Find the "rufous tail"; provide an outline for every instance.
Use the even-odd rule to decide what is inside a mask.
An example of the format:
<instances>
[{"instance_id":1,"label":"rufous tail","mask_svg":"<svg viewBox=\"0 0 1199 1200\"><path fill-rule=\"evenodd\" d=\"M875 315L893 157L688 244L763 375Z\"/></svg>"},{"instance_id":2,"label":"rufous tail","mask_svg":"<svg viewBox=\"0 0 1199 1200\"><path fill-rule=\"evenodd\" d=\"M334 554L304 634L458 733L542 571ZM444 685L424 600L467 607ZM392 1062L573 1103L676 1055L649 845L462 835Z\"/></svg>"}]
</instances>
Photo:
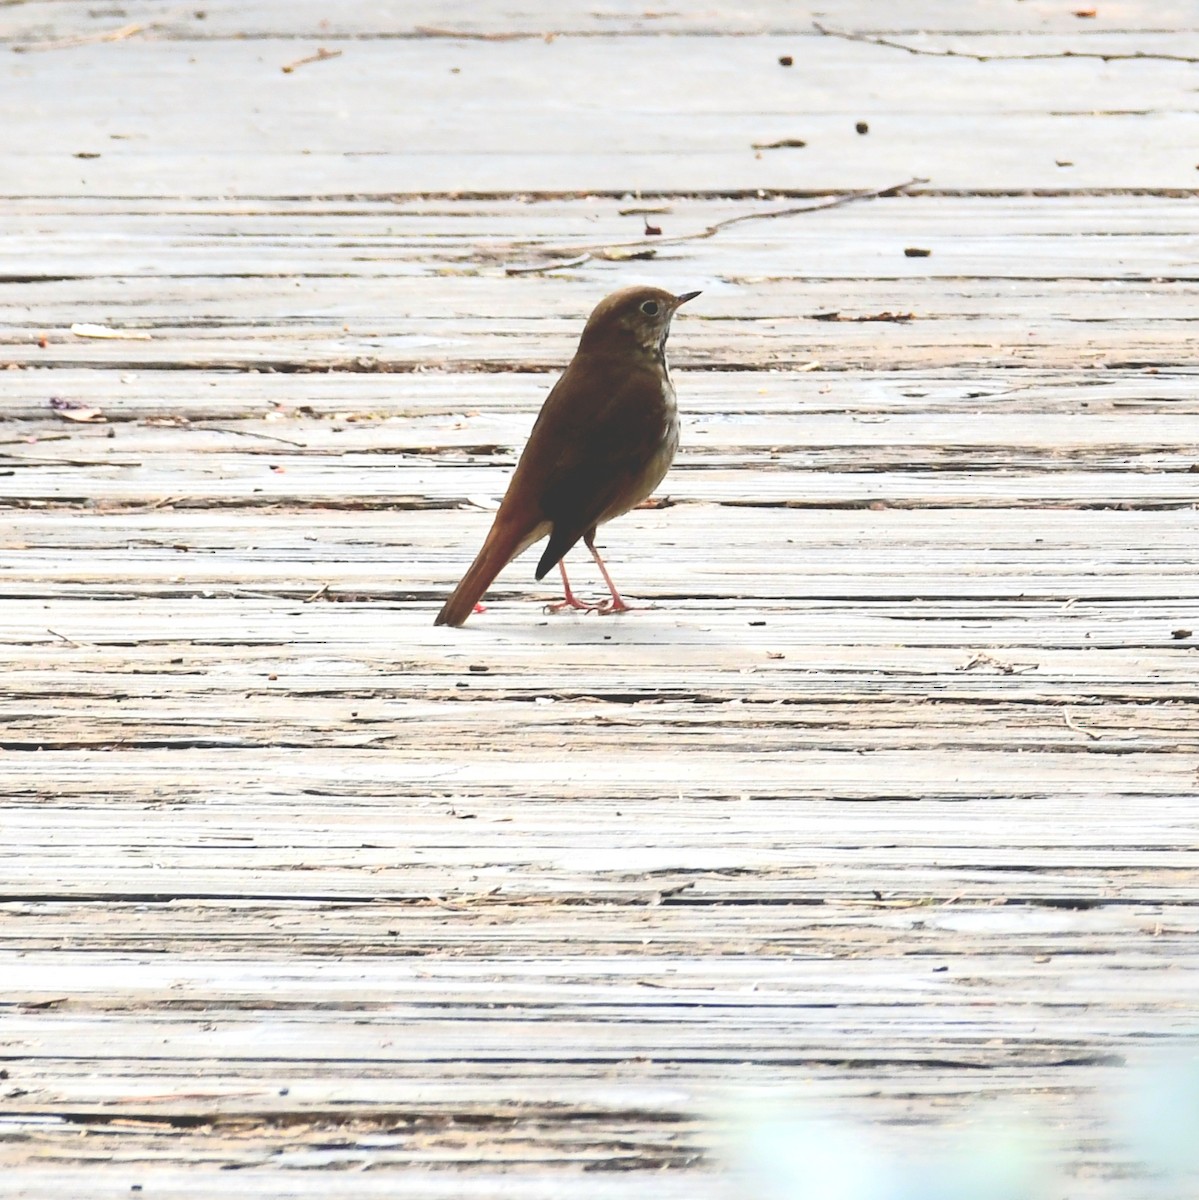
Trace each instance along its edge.
<instances>
[{"instance_id":1,"label":"rufous tail","mask_svg":"<svg viewBox=\"0 0 1199 1200\"><path fill-rule=\"evenodd\" d=\"M436 625L461 626L473 612L477 603L502 569L527 545L528 539L509 524L502 525L497 521L492 527L481 549L459 584L441 609L435 621Z\"/></svg>"}]
</instances>

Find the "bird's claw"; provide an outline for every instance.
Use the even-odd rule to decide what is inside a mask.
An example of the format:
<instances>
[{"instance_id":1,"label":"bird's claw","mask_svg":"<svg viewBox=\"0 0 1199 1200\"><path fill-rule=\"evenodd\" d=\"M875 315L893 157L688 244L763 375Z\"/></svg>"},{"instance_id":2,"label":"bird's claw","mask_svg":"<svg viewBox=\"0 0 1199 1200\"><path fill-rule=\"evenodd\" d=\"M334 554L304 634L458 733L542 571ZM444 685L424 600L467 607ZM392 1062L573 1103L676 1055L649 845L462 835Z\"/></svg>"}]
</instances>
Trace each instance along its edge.
<instances>
[{"instance_id":1,"label":"bird's claw","mask_svg":"<svg viewBox=\"0 0 1199 1200\"><path fill-rule=\"evenodd\" d=\"M583 612L596 611L602 606L585 603L571 597L545 605L545 611L549 613L555 613L570 609Z\"/></svg>"}]
</instances>

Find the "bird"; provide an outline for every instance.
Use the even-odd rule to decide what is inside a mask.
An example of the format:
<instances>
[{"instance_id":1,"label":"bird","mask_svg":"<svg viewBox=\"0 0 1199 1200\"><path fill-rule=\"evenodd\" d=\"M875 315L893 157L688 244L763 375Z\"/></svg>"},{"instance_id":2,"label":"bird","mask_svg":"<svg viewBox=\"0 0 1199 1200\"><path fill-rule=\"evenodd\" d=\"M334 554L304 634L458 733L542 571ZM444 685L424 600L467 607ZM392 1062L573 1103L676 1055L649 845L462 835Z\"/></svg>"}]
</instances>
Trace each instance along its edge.
<instances>
[{"instance_id":1,"label":"bird","mask_svg":"<svg viewBox=\"0 0 1199 1200\"><path fill-rule=\"evenodd\" d=\"M636 286L619 290L600 301L585 324L575 355L543 404L481 550L436 617L436 625L462 626L501 570L532 544L549 537L534 574L537 581L558 564L566 598L552 607L618 613L630 608L618 591L594 542L598 526L630 510L650 495L666 475L678 447L679 427L675 393L664 354L672 318L681 305L701 294L697 290L676 295L660 288ZM592 555L612 596L610 600L594 606L578 600L570 586L563 559L581 538Z\"/></svg>"}]
</instances>

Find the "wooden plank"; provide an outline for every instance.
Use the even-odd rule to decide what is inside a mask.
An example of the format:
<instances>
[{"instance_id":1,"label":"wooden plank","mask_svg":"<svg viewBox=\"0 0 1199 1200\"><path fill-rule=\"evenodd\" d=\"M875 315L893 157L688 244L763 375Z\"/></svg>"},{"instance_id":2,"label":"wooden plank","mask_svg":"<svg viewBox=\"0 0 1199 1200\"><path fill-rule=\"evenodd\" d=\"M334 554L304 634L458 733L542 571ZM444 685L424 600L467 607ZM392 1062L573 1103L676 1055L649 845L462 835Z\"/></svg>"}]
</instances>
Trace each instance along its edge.
<instances>
[{"instance_id":1,"label":"wooden plank","mask_svg":"<svg viewBox=\"0 0 1199 1200\"><path fill-rule=\"evenodd\" d=\"M1147 197L960 197L918 188L911 194L803 212L826 201L743 197L722 200L679 196L650 200L589 196L576 199L428 200L399 196L378 200L200 200L16 199L1 243L15 282L38 285L6 294L28 301L70 298L55 273L67 274L67 283L107 287L112 303L129 287L165 302L181 277L217 277L211 288L264 274L282 303L277 277L318 278L332 288L340 277L358 279L368 288L399 275L426 292L392 297L404 312L437 317L423 305L432 286L442 289L443 317L487 317L455 294L452 279L493 281L465 284L482 294L529 293L541 301L529 317L575 320L578 293L556 277L515 279L504 274L508 265L570 258L605 247L653 250L702 274L825 282L846 279L967 281L970 277L1037 280L1050 293L1065 294L1081 282L1125 278L1138 281L1149 296L1164 278L1193 279L1193 225L1185 199ZM927 259L904 258L903 248L913 244L934 250ZM644 237L646 209L663 234ZM610 274L620 267L599 262L589 269ZM650 272L655 268L635 261L623 270ZM702 236L708 227L736 219L710 236ZM167 260L159 263L147 247L158 247ZM220 292L196 293L211 302Z\"/></svg>"},{"instance_id":2,"label":"wooden plank","mask_svg":"<svg viewBox=\"0 0 1199 1200\"><path fill-rule=\"evenodd\" d=\"M287 474L272 472L269 465L213 455L199 468L183 457L164 464L170 474L165 477L137 466L109 468L37 466L0 478L0 498L10 502L91 504L98 483L103 482L108 503L124 507L174 503L177 507L216 505L370 503L415 507L450 507L498 489L492 469L466 465L452 474L439 468L358 460L346 455L325 466L318 461L289 466ZM678 503L701 502L767 507L907 506L922 505L981 509L1055 505L1091 508L1132 507L1191 509L1195 501L1195 484L1188 472L1126 473L1099 469L1069 477L1020 471L977 479L896 469L877 476L833 471L800 475L768 469L750 478L738 466L697 471L698 479L681 464L671 479L671 495Z\"/></svg>"},{"instance_id":3,"label":"wooden plank","mask_svg":"<svg viewBox=\"0 0 1199 1200\"><path fill-rule=\"evenodd\" d=\"M895 321L875 319L864 302L839 321L825 302L804 314L747 319L741 313L713 314L703 353L689 352L687 334L680 331L678 365L843 370L848 368L905 369L969 364L994 370L1128 366L1166 370L1183 365L1179 350L1189 332L1189 319L1178 312L1148 315L1134 326L1118 313L1116 302L1091 315L1061 316L1043 310L1013 337L1012 317L928 313ZM570 348L537 336L542 331L508 331L487 320L448 336L446 324L394 318L391 329L347 332L343 324L300 318L273 326L235 323L205 329L203 323L173 320L166 313L153 319L147 340L87 342L68 333L69 313L11 332L0 350L7 362L36 368L175 369L192 364L209 369L410 373L421 369L461 371L476 363L497 371L540 365L553 369L569 358ZM812 303L812 287L799 296L793 291L787 307ZM593 285L592 295L606 291L608 284ZM872 307L885 298L871 294Z\"/></svg>"},{"instance_id":4,"label":"wooden plank","mask_svg":"<svg viewBox=\"0 0 1199 1200\"><path fill-rule=\"evenodd\" d=\"M190 422L221 421L247 431L240 444L249 452L261 433L291 443L291 426L311 415L328 420L337 439L376 441L373 423L389 419L399 447L401 430L423 440L433 421L445 446L462 434L478 445L500 445L499 428L515 431L515 413L530 422L573 346L564 338L554 346L555 365L544 370L476 371L404 373L225 371L197 368L168 374L152 369L56 368L53 375L15 369L0 373L6 419L28 423L28 436L37 440L80 439L75 448L95 449L90 439L107 439L109 425L80 426L57 415L48 402L54 388L68 398L90 396L115 428L113 438L149 438L155 426L178 431ZM1130 415L1126 436L1150 415L1198 413L1193 369L1184 363L1163 369L1109 368L1098 370L1022 368L1019 375L967 367L906 370L791 371L784 369L711 371L671 368L682 397L682 417L694 423L698 413L731 429L747 413L790 416L794 419L834 416L875 420L880 416L945 413L958 415L964 437L974 419L986 413ZM15 426L0 426L6 454L23 441Z\"/></svg>"},{"instance_id":5,"label":"wooden plank","mask_svg":"<svg viewBox=\"0 0 1199 1200\"><path fill-rule=\"evenodd\" d=\"M372 39L354 41L340 58L286 75L279 68L314 52L310 40L265 38L220 40L218 53L205 53L191 41L91 42L69 50L9 56L5 72L22 117L0 162L10 195L296 196L409 192L668 192L779 189L818 191L881 186L917 175L939 188L978 190L1193 189L1194 111L1178 101L1190 82L1193 61L1179 61L1179 35L1102 33L1087 37L1087 52L1115 56L1107 62L1076 58L1078 38L1028 33L970 38L971 49L993 61L927 56L831 37L749 36L724 39L716 56L711 36L595 36L516 40ZM655 101L647 107L639 87L612 87L612 79L657 80ZM379 105L399 78L405 82L401 103ZM801 149L754 149L782 139L803 140ZM781 69L778 58L800 53L801 70ZM604 138L594 138L594 113L604 113ZM854 131L863 119L874 127L866 138ZM179 104L181 79L185 94L205 103ZM104 86L116 69L126 86ZM1151 71L1135 56L1158 55ZM37 98L56 94L52 110ZM980 147L980 121L991 135Z\"/></svg>"},{"instance_id":6,"label":"wooden plank","mask_svg":"<svg viewBox=\"0 0 1199 1200\"><path fill-rule=\"evenodd\" d=\"M12 315L2 355L10 365L120 368L232 367L243 370L396 372L560 367L595 296L616 284L644 279L674 287L680 278L703 284L708 292L674 335L675 359L682 366L821 368L821 387L829 370L985 366L1006 371L1070 367L1180 369L1178 347L1187 336L1191 287L1185 206L1163 200L1136 217L1125 203L1122 233L1112 231L1111 205L1091 200L1084 234L1077 204L1028 200L983 202L924 195L733 227L715 238L664 246L663 262L622 267L595 261L560 279L513 280L504 263L554 260L545 254L626 242L640 230L610 200L545 206L449 203L399 219L408 231L396 238L377 211L256 217L266 225L253 238L229 232L249 219L230 211L133 221L84 205L53 218L56 242L73 262L91 249L76 241L75 226L106 227L105 250L85 279L53 256L19 263L47 218L30 209L23 232L12 237L13 272L0 289L0 305ZM672 219L684 238L722 220L779 212L778 204L736 206L677 200ZM145 238L171 239L172 277L146 276ZM142 341L78 337L69 330L83 318L133 330ZM466 224L451 246L439 234L448 216ZM930 259L904 258L906 244L936 247ZM6 393L21 383L5 374L0 383ZM342 231L330 242L329 219ZM338 260L342 276L325 276ZM742 265L728 270L730 252Z\"/></svg>"},{"instance_id":7,"label":"wooden plank","mask_svg":"<svg viewBox=\"0 0 1199 1200\"><path fill-rule=\"evenodd\" d=\"M543 36L547 33L680 32L737 35L773 30L811 36L814 15L832 24L827 4L820 12L782 0L766 0L717 10L706 4L675 3L669 11L646 10L641 0L608 0L602 10L564 8L547 0L528 0L455 9L450 16L436 0L383 0L366 9L349 6L330 8L314 0L296 0L285 8L260 0L248 0L228 9L187 10L161 0L123 0L120 12L57 0L26 0L5 14L2 35L18 43L92 36L124 27L122 21L141 26L155 39L202 41L213 39L291 35L317 39L414 37L428 40L460 33ZM1096 33L1195 29L1194 8L1179 0L1170 0L1148 10L1137 4L1108 4L1086 20L1051 0L1023 0L1018 10L1002 0L977 0L966 8L951 0L923 0L896 13L865 0L840 0L835 9L838 26L883 35L1056 32L1069 33L1085 45Z\"/></svg>"},{"instance_id":8,"label":"wooden plank","mask_svg":"<svg viewBox=\"0 0 1199 1200\"><path fill-rule=\"evenodd\" d=\"M553 1200L561 1194L562 1180L553 1174L539 1176L528 1172L497 1173L495 1164L464 1177L461 1172L412 1167L377 1178L358 1172L291 1170L286 1178L287 1194L305 1200L311 1197L419 1197L423 1200L524 1200ZM84 1191L96 1200L127 1200L133 1177L141 1181L143 1189L168 1200L201 1200L228 1184L228 1176L213 1162L196 1162L185 1168L166 1167L141 1159L137 1165L121 1164L119 1169L106 1173L102 1165L113 1161L112 1153L99 1153L90 1167L74 1168L46 1164L27 1168L14 1167L7 1176L14 1200L40 1200L48 1195L78 1195ZM718 1196L717 1185L691 1173L678 1180L665 1173L654 1189L666 1200L702 1200L707 1195ZM627 1194L627 1180L580 1174L577 1187L572 1183L572 1192L584 1200L606 1200ZM256 1178L251 1170L238 1183L238 1192L248 1197L279 1196L280 1178L273 1173ZM290 1161L294 1168L306 1165L299 1153ZM317 1158L307 1165L323 1166Z\"/></svg>"},{"instance_id":9,"label":"wooden plank","mask_svg":"<svg viewBox=\"0 0 1199 1200\"><path fill-rule=\"evenodd\" d=\"M1194 299L1194 6L952 3L700 6L472 4L176 6L35 0L0 7L0 93L11 114L0 165L0 655L6 669L0 704L0 1159L6 1197L211 1196L235 1177L246 1195L720 1199L763 1187L735 1170L763 1121L814 1106L858 1148L920 1171L973 1123L995 1137L991 1100L1051 1131L1044 1190L1075 1200L1147 1198L1162 1172L1110 1111L1171 1090L1146 1065L1157 1046L1182 1063L1196 1012L1199 717ZM640 609L619 619L546 613L527 557L506 570L465 630L434 628L431 617L480 542L535 413L598 296L629 281L705 290L671 336L685 447L660 500L603 531L604 553ZM883 187L920 175L917 192L779 217L805 194ZM1188 1200L1197 1190L1182 1170L1152 1200ZM142 334L133 341L79 337L81 322ZM579 588L600 583L576 553Z\"/></svg>"},{"instance_id":10,"label":"wooden plank","mask_svg":"<svg viewBox=\"0 0 1199 1200\"><path fill-rule=\"evenodd\" d=\"M747 381L726 376L717 398L706 379L684 429L690 444L685 461L693 468L762 453L804 455L803 466L876 469L880 463L906 459L907 465L982 470L988 458L1003 456L1005 464L1053 470L1124 466L1130 469L1186 469L1199 436L1199 414L1178 411L1182 406L1170 403L1170 412L1084 411L1067 414L1040 412L898 413L866 420L850 412L805 411L798 385L748 388ZM490 460L505 471L527 433L535 404L545 395L544 379L525 380L523 403L517 411L493 411L467 420L427 407L400 382L391 390L391 405L409 409L403 414L362 413L342 426L297 412L285 423L240 415L224 426L198 424L192 429L185 405L172 405L170 423L130 424L111 432L106 422L70 426L48 404L41 409L42 427L25 421L23 438L0 442L6 468L46 465L131 467L176 455L180 443L193 455L239 455L288 463L373 455ZM475 386L473 378L460 376L458 397ZM495 440L489 443L479 438L483 427Z\"/></svg>"}]
</instances>

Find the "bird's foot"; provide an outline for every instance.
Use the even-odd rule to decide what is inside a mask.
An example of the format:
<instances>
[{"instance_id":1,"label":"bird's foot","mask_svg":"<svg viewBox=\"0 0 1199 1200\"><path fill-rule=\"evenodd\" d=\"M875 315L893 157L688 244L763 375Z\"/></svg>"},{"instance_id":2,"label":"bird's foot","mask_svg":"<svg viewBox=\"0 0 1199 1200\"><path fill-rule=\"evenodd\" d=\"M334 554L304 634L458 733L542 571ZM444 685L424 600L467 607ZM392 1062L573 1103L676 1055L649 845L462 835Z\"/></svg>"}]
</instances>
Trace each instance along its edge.
<instances>
[{"instance_id":1,"label":"bird's foot","mask_svg":"<svg viewBox=\"0 0 1199 1200\"><path fill-rule=\"evenodd\" d=\"M582 612L599 611L603 605L590 604L580 601L572 594L562 600L545 605L545 611L551 613L561 612L569 609Z\"/></svg>"},{"instance_id":2,"label":"bird's foot","mask_svg":"<svg viewBox=\"0 0 1199 1200\"><path fill-rule=\"evenodd\" d=\"M596 612L600 615L612 615L630 611L634 611L634 606L629 605L621 598L617 598L604 601L594 607Z\"/></svg>"}]
</instances>

